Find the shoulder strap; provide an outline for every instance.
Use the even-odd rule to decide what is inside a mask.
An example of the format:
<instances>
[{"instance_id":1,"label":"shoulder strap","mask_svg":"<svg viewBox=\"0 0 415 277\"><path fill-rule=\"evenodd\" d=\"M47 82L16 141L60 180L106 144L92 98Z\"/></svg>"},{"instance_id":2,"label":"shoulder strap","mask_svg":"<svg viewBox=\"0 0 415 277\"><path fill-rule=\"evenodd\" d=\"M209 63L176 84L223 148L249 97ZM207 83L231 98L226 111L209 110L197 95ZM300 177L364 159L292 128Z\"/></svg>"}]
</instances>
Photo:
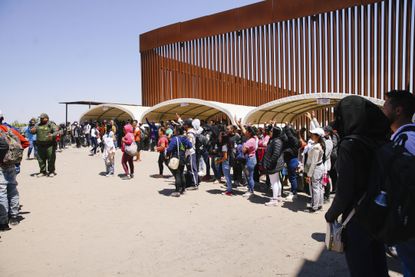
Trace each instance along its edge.
<instances>
[{"instance_id":1,"label":"shoulder strap","mask_svg":"<svg viewBox=\"0 0 415 277\"><path fill-rule=\"evenodd\" d=\"M180 154L179 141L178 137L176 137L177 147L177 154L179 157Z\"/></svg>"}]
</instances>

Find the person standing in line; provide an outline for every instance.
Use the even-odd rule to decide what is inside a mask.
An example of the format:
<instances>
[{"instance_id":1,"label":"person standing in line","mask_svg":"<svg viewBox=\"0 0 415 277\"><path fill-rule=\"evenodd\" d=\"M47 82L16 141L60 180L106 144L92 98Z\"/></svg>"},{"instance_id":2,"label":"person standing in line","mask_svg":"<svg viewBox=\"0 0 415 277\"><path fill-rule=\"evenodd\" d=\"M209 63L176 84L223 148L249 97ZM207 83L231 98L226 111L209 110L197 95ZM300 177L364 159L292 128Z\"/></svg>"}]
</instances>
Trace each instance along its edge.
<instances>
[{"instance_id":1,"label":"person standing in line","mask_svg":"<svg viewBox=\"0 0 415 277\"><path fill-rule=\"evenodd\" d=\"M226 183L226 191L221 194L228 196L232 196L233 195L232 188L232 180L230 170L230 159L229 150L232 150L228 148L229 142L229 137L225 132L221 132L219 136L218 142L219 146L219 156L215 161L216 170L218 171L220 169L220 165L222 165L222 170L225 177Z\"/></svg>"},{"instance_id":2,"label":"person standing in line","mask_svg":"<svg viewBox=\"0 0 415 277\"><path fill-rule=\"evenodd\" d=\"M78 122L74 122L74 127L73 132L74 140L75 138L76 147L79 148L81 147L81 128L78 124Z\"/></svg>"},{"instance_id":3,"label":"person standing in line","mask_svg":"<svg viewBox=\"0 0 415 277\"><path fill-rule=\"evenodd\" d=\"M377 106L365 98L358 96L346 96L335 106L335 122L333 128L338 131L341 141L338 150L336 169L338 174L336 194L325 216L326 222L333 223L341 216L343 223L362 197L368 190L368 180L374 156L374 151L365 144L350 136L356 136L372 140L375 145L383 145L387 140L390 129L387 118ZM384 242L373 239L360 222L357 217L353 216L342 233L342 238L344 245L345 257L351 276L387 277L388 273Z\"/></svg>"},{"instance_id":4,"label":"person standing in line","mask_svg":"<svg viewBox=\"0 0 415 277\"><path fill-rule=\"evenodd\" d=\"M87 147L90 147L91 145L91 126L89 122L85 122L85 124L83 130L83 134L84 132Z\"/></svg>"},{"instance_id":5,"label":"person standing in line","mask_svg":"<svg viewBox=\"0 0 415 277\"><path fill-rule=\"evenodd\" d=\"M310 212L315 212L322 209L324 196L324 191L322 181L325 170L324 165L325 160L324 155L325 152L324 133L323 129L318 127L310 131L312 143L311 144L311 148L308 152L308 157L306 163L304 167L304 171L306 175L306 182L311 185L312 193Z\"/></svg>"},{"instance_id":6,"label":"person standing in line","mask_svg":"<svg viewBox=\"0 0 415 277\"><path fill-rule=\"evenodd\" d=\"M119 148L118 147L117 130L118 128L114 120L110 120L110 124L109 124L111 128L111 130L113 133L113 137L115 148ZM108 129L108 124L107 127Z\"/></svg>"},{"instance_id":7,"label":"person standing in line","mask_svg":"<svg viewBox=\"0 0 415 277\"><path fill-rule=\"evenodd\" d=\"M287 201L291 201L297 198L297 193L298 187L297 176L298 178L297 170L299 165L299 161L298 156L300 144L298 136L295 130L291 126L287 125L284 128L284 132L287 137L287 146L284 151L284 160L287 165L288 175L289 180L291 185L291 191L285 199Z\"/></svg>"},{"instance_id":8,"label":"person standing in line","mask_svg":"<svg viewBox=\"0 0 415 277\"><path fill-rule=\"evenodd\" d=\"M91 144L92 150L91 148L90 152L92 156L96 154L98 146L98 142L99 132L97 128L99 127L98 123L94 123L91 129Z\"/></svg>"},{"instance_id":9,"label":"person standing in line","mask_svg":"<svg viewBox=\"0 0 415 277\"><path fill-rule=\"evenodd\" d=\"M6 231L10 230L9 224L11 225L15 225L19 224L19 193L17 189L16 172L16 163L5 163L4 158L9 148L9 144L5 150L3 142L0 152L0 231ZM19 141L20 145L23 149L29 147L30 142L17 131L3 123L4 117L3 113L0 110L0 132L3 133L2 136L10 132L10 136ZM7 143L5 140L1 141Z\"/></svg>"},{"instance_id":10,"label":"person standing in line","mask_svg":"<svg viewBox=\"0 0 415 277\"><path fill-rule=\"evenodd\" d=\"M250 126L245 128L241 123L239 119L238 124L241 129L243 134L248 140L243 144L243 153L247 156L245 170L246 177L248 181L248 191L242 196L247 198L251 197L254 193L254 188L255 184L254 177L254 173L255 167L257 163L256 156L256 151L258 147L258 140L256 137L256 133L254 129Z\"/></svg>"},{"instance_id":11,"label":"person standing in line","mask_svg":"<svg viewBox=\"0 0 415 277\"><path fill-rule=\"evenodd\" d=\"M150 129L150 151L152 151L152 153L155 149L156 143L158 139L158 128L154 122L150 122L146 117L146 121Z\"/></svg>"},{"instance_id":12,"label":"person standing in line","mask_svg":"<svg viewBox=\"0 0 415 277\"><path fill-rule=\"evenodd\" d=\"M404 131L403 128L415 128L415 124L411 122L415 112L415 96L408 91L391 91L386 94L383 110L390 122L393 133L391 140L396 141L401 135L406 134L407 138L405 145L406 150L413 155L415 155L415 131ZM403 265L404 271L404 277L415 277L415 240L399 243L396 247L397 253ZM415 201L415 199L411 200Z\"/></svg>"},{"instance_id":13,"label":"person standing in line","mask_svg":"<svg viewBox=\"0 0 415 277\"><path fill-rule=\"evenodd\" d=\"M49 121L49 116L43 112L40 116L40 123L31 129L31 133L36 135L37 139L36 143L38 148L38 161L40 169L40 173L36 174L37 177L46 176L52 177L56 176L55 166L56 156L56 137L58 133L58 129L55 123Z\"/></svg>"},{"instance_id":14,"label":"person standing in line","mask_svg":"<svg viewBox=\"0 0 415 277\"><path fill-rule=\"evenodd\" d=\"M277 127L273 127L270 132L271 140L267 144L266 151L263 160L263 165L269 177L270 182L273 193L273 198L268 202L264 204L267 206L278 206L281 200L282 187L280 179L280 173L284 166L284 159L283 155L284 143L282 138L283 134L281 128Z\"/></svg>"},{"instance_id":15,"label":"person standing in line","mask_svg":"<svg viewBox=\"0 0 415 277\"><path fill-rule=\"evenodd\" d=\"M187 171L191 173L192 175L193 188L197 190L199 185L199 180L197 164L196 159L196 153L195 149L196 145L196 132L193 128L192 121L191 119L188 119L183 122L183 126L186 132L186 135L188 139L191 143L192 144L192 148L186 150L187 166Z\"/></svg>"},{"instance_id":16,"label":"person standing in line","mask_svg":"<svg viewBox=\"0 0 415 277\"><path fill-rule=\"evenodd\" d=\"M125 148L133 143L135 143L134 138L133 132L133 128L131 124L128 124L124 126L124 136L122 139L122 147L121 149L123 153L122 158L122 164L125 174L125 179L129 179L134 178L134 169L133 156L130 155L125 152Z\"/></svg>"},{"instance_id":17,"label":"person standing in line","mask_svg":"<svg viewBox=\"0 0 415 277\"><path fill-rule=\"evenodd\" d=\"M137 153L134 161L141 161L140 155L141 147L141 129L138 125L138 121L137 120L133 120L132 124L133 128L133 131L135 142L137 145Z\"/></svg>"},{"instance_id":18,"label":"person standing in line","mask_svg":"<svg viewBox=\"0 0 415 277\"><path fill-rule=\"evenodd\" d=\"M159 152L158 164L159 168L159 176L157 177L163 178L163 172L164 164L166 156L165 153L169 143L168 139L165 133L165 129L164 127L160 127L159 130L159 138L156 150Z\"/></svg>"},{"instance_id":19,"label":"person standing in line","mask_svg":"<svg viewBox=\"0 0 415 277\"><path fill-rule=\"evenodd\" d=\"M28 147L27 159L30 160L30 157L33 150L34 156L34 158L37 158L37 153L36 138L36 134L32 134L30 130L36 125L36 120L37 119L33 118L29 121L29 125L26 128L24 132L25 136L28 140L30 144L29 149Z\"/></svg>"},{"instance_id":20,"label":"person standing in line","mask_svg":"<svg viewBox=\"0 0 415 277\"><path fill-rule=\"evenodd\" d=\"M104 159L106 167L106 177L112 176L114 175L115 159L115 154L116 150L114 142L114 134L112 130L110 125L108 125L106 129L107 129L106 133L104 135L102 140L104 145L103 159Z\"/></svg>"},{"instance_id":21,"label":"person standing in line","mask_svg":"<svg viewBox=\"0 0 415 277\"><path fill-rule=\"evenodd\" d=\"M324 132L324 137L326 149L325 150L325 162L324 164L326 172L325 173L327 177L327 182L324 187L324 202L327 203L329 202L332 187L331 183L330 172L332 165L331 160L331 156L333 149L333 142L331 138L330 133L332 132L332 128L330 126L326 126L323 128Z\"/></svg>"},{"instance_id":22,"label":"person standing in line","mask_svg":"<svg viewBox=\"0 0 415 277\"><path fill-rule=\"evenodd\" d=\"M172 171L175 179L175 191L170 196L176 197L180 197L180 195L184 194L186 189L186 183L184 175L185 159L185 153L186 149L191 149L193 145L191 143L188 139L184 134L184 130L182 126L175 126L174 132L174 136L172 137L168 147L166 151L166 157L173 157L178 158L180 162L178 168Z\"/></svg>"}]
</instances>

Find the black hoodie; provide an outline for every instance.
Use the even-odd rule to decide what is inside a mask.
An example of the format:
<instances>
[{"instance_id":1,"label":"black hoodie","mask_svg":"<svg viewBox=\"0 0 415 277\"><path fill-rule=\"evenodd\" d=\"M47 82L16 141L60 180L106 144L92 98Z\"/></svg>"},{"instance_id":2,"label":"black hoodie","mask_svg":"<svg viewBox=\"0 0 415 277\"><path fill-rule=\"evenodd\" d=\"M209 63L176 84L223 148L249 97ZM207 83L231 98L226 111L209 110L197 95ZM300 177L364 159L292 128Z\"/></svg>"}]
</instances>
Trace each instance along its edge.
<instances>
[{"instance_id":1,"label":"black hoodie","mask_svg":"<svg viewBox=\"0 0 415 277\"><path fill-rule=\"evenodd\" d=\"M367 189L367 179L372 162L373 156L373 150L369 149L366 145L358 140L348 137L351 136L359 136L370 140L377 144L381 144L387 141L390 130L388 120L379 107L364 98L357 96L348 96L341 100L337 105L335 109L335 123L334 128L337 130L341 140L338 150L338 156L335 167L338 173L337 186L337 190L334 200L325 217L328 222L332 222L341 215L345 218L355 206Z\"/></svg>"}]
</instances>

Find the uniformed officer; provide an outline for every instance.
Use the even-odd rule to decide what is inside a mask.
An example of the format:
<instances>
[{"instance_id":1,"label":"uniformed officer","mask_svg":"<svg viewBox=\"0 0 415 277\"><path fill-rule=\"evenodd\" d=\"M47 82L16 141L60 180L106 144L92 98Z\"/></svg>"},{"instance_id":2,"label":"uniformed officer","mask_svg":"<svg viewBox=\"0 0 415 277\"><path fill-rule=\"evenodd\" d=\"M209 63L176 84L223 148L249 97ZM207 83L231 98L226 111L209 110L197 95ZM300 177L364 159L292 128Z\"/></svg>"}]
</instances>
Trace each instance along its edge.
<instances>
[{"instance_id":1,"label":"uniformed officer","mask_svg":"<svg viewBox=\"0 0 415 277\"><path fill-rule=\"evenodd\" d=\"M31 129L31 132L37 136L37 141L36 141L38 153L38 160L40 171L36 176L40 177L43 176L47 176L52 177L56 175L55 168L56 152L56 148L57 144L56 141L56 137L58 133L58 128L56 124L49 121L48 115L43 112L40 116L40 122L36 126Z\"/></svg>"}]
</instances>

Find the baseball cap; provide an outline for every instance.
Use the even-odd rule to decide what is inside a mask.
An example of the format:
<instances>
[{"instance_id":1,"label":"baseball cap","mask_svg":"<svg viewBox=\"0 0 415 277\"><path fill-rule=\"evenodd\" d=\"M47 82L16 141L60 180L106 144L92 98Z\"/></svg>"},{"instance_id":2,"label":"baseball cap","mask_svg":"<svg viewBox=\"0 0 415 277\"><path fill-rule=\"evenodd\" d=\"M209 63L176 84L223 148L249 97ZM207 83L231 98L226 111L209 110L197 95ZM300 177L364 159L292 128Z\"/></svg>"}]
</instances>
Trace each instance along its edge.
<instances>
[{"instance_id":1,"label":"baseball cap","mask_svg":"<svg viewBox=\"0 0 415 277\"><path fill-rule=\"evenodd\" d=\"M315 128L309 132L312 134L315 134L321 137L323 137L325 134L323 129L321 128Z\"/></svg>"}]
</instances>

